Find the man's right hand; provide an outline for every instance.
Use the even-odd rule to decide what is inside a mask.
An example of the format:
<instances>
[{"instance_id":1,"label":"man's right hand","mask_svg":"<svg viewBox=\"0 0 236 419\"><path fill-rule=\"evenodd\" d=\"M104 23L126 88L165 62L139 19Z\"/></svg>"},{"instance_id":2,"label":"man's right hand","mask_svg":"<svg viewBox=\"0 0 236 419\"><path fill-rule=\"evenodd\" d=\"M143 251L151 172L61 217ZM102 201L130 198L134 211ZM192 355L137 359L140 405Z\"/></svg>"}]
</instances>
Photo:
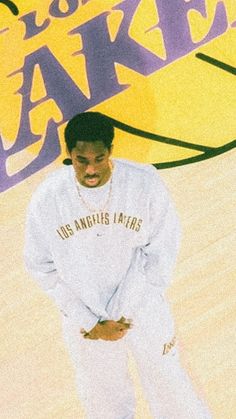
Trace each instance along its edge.
<instances>
[{"instance_id":1,"label":"man's right hand","mask_svg":"<svg viewBox=\"0 0 236 419\"><path fill-rule=\"evenodd\" d=\"M84 333L84 338L88 339L92 339L95 340L100 339L108 341L115 341L120 339L124 337L129 329L132 327L131 320L128 320L123 317L121 317L121 319L117 321L110 320L106 320L98 323L95 326L90 332Z\"/></svg>"}]
</instances>

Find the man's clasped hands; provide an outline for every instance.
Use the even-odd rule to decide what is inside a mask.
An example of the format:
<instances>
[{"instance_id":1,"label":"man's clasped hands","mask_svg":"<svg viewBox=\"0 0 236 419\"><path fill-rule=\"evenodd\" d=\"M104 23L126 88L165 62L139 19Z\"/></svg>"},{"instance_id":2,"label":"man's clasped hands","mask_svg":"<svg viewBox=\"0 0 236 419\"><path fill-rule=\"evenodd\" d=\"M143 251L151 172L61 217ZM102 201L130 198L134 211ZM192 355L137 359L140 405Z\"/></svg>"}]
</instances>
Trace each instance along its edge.
<instances>
[{"instance_id":1,"label":"man's clasped hands","mask_svg":"<svg viewBox=\"0 0 236 419\"><path fill-rule=\"evenodd\" d=\"M97 323L94 327L94 328L87 332L83 329L81 329L81 333L85 339L90 339L95 340L100 339L110 341L115 341L120 339L124 337L130 328L132 328L132 320L130 319L126 319L126 318L122 316L118 321L110 320L105 320Z\"/></svg>"}]
</instances>

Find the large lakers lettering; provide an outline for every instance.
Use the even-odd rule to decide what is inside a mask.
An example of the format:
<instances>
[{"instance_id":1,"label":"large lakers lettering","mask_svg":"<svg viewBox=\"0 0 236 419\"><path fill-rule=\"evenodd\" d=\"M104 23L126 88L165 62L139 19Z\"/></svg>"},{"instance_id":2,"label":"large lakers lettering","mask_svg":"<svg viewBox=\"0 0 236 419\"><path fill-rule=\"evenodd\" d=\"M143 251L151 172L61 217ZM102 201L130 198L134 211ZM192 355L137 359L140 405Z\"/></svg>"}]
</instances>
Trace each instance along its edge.
<instances>
[{"instance_id":1,"label":"large lakers lettering","mask_svg":"<svg viewBox=\"0 0 236 419\"><path fill-rule=\"evenodd\" d=\"M0 191L5 191L55 160L61 153L58 131L58 127L75 114L86 110L120 93L129 88L129 84L122 84L118 81L115 64L120 64L143 76L148 76L226 32L228 25L228 21L224 2L218 1L215 7L214 17L209 30L199 42L193 42L187 13L191 10L197 11L205 20L207 16L205 0L193 0L186 2L182 0L153 0L159 19L154 27L149 28L150 32L158 28L162 32L166 54L166 59L162 58L137 42L129 34L133 19L141 0L126 0L117 4L110 10L105 11L82 24L71 28L68 32L68 42L72 39L82 38L83 47L81 51L78 41L78 51L74 51L74 55L83 54L85 58L90 95L87 97L73 80L47 45L41 47L26 56L22 67L15 70L9 77L22 74L23 82L18 94L22 97L21 113L18 133L13 146L6 150L0 137L0 174L1 178ZM51 23L51 19L65 19L77 12L82 12L84 6L93 1L67 0L67 11L60 9L60 0L53 0L50 5L47 18L40 25L36 24L36 10L21 17L20 21L24 23L25 29L24 39L29 40L47 30ZM60 110L63 118L59 123L49 118L44 134L38 136L32 132L29 115L32 110L48 100L53 100ZM38 141L42 142L41 151L31 163L10 177L7 172L7 158L23 150ZM37 65L40 69L47 94L39 100L33 102L31 98L34 70ZM115 39L111 39L108 28L107 17L120 10L124 15Z\"/></svg>"}]
</instances>

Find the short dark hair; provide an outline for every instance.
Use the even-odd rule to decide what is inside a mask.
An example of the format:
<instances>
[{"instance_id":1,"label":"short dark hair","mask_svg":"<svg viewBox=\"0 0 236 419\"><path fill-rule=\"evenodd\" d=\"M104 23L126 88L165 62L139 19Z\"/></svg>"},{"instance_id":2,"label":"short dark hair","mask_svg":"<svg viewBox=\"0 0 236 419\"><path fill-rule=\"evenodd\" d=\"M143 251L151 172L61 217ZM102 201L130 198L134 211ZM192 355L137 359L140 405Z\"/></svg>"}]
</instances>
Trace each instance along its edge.
<instances>
[{"instance_id":1,"label":"short dark hair","mask_svg":"<svg viewBox=\"0 0 236 419\"><path fill-rule=\"evenodd\" d=\"M77 141L93 142L98 141L102 141L106 148L110 149L111 147L114 136L114 127L109 117L98 112L86 112L75 115L68 123L65 130L65 140L67 148L70 153L76 146Z\"/></svg>"}]
</instances>

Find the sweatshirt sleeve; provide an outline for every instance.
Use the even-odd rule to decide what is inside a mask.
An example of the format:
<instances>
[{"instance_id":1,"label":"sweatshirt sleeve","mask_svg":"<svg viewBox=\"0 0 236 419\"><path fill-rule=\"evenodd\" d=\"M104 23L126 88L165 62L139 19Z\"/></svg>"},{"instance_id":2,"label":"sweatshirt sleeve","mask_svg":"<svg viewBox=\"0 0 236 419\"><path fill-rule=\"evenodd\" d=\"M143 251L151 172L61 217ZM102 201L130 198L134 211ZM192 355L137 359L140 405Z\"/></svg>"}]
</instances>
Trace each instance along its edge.
<instances>
[{"instance_id":1,"label":"sweatshirt sleeve","mask_svg":"<svg viewBox=\"0 0 236 419\"><path fill-rule=\"evenodd\" d=\"M158 292L162 294L170 284L176 260L180 242L180 223L175 208L168 191L163 182L157 174L154 168L153 175L149 182L151 187L149 205L148 238L147 243L134 250L133 256L128 270L126 275L122 280L118 288L109 303L107 310L111 316L116 320L122 316L128 317L132 317L139 308L146 291L149 284L153 285Z\"/></svg>"},{"instance_id":2,"label":"sweatshirt sleeve","mask_svg":"<svg viewBox=\"0 0 236 419\"><path fill-rule=\"evenodd\" d=\"M35 208L35 204L31 202L28 209L26 218L25 235L24 256L25 266L27 270L36 281L42 290L47 294L50 299L54 301L64 316L76 321L79 327L89 331L95 326L99 319L77 296L75 298L74 294L70 288L60 277L57 271L47 242L43 233L43 229L38 212Z\"/></svg>"},{"instance_id":3,"label":"sweatshirt sleeve","mask_svg":"<svg viewBox=\"0 0 236 419\"><path fill-rule=\"evenodd\" d=\"M144 271L147 281L160 288L164 291L171 283L172 276L175 265L180 244L181 232L179 219L173 202L168 191L163 182L156 174L153 183L154 181L153 193L150 200L150 226L148 243L143 248L143 255L145 259L144 267Z\"/></svg>"}]
</instances>

